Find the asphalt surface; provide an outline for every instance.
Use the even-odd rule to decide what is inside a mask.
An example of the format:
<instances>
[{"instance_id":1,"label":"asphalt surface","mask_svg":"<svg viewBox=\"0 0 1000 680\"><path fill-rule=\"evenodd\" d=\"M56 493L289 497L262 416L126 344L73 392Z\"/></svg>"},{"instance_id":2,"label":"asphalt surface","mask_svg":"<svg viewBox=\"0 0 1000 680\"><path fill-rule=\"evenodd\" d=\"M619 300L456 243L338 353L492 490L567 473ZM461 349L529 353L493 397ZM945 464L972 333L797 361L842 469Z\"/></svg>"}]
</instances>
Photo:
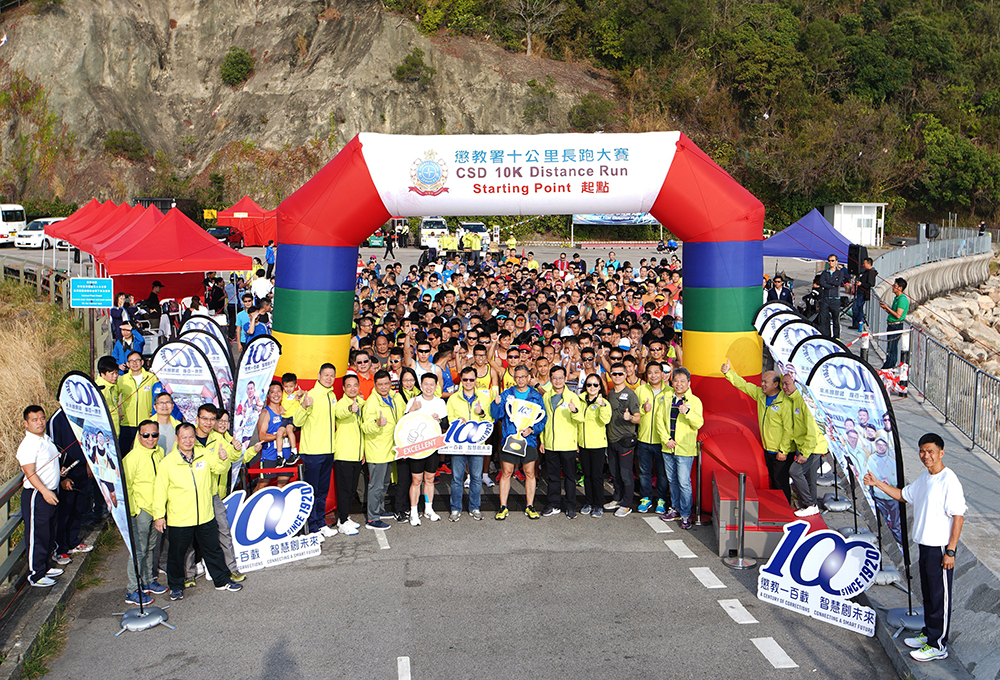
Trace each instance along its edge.
<instances>
[{"instance_id":1,"label":"asphalt surface","mask_svg":"<svg viewBox=\"0 0 1000 680\"><path fill-rule=\"evenodd\" d=\"M686 532L671 522L672 533L656 533L645 519L662 524L653 514L568 520L564 515L532 521L522 514L523 498L512 499L509 519L474 522L466 512L458 523L424 521L420 528L394 522L385 535L390 548L381 550L375 532L362 529L358 536L326 539L321 556L249 574L242 593L220 593L204 578L176 604L159 597L156 605L166 604L174 632L163 627L113 638L119 622L111 613L124 611L125 548L113 553L97 573L105 582L77 594L71 602L65 651L49 664L55 678L262 678L539 678L668 677L895 678L895 674L878 642L757 601L755 571L733 572L717 558L710 524ZM752 640L771 637L796 666L776 669ZM738 625L718 601L736 599L757 622ZM724 587L706 588L691 568L709 569ZM664 541L682 541L695 557L680 559ZM410 677L397 672L401 656L409 663ZM497 507L494 494L484 496L484 509ZM437 509L441 513L446 502L438 496Z\"/></svg>"}]
</instances>

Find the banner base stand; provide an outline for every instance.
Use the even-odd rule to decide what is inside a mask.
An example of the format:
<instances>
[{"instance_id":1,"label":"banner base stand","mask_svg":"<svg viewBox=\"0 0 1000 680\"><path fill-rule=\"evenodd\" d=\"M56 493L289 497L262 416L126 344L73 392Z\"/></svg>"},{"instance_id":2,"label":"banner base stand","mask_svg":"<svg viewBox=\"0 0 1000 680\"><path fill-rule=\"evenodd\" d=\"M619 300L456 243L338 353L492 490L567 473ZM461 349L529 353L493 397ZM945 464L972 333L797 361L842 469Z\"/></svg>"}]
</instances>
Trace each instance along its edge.
<instances>
[{"instance_id":1,"label":"banner base stand","mask_svg":"<svg viewBox=\"0 0 1000 680\"><path fill-rule=\"evenodd\" d=\"M901 582L901 576L898 570L893 565L886 565L884 561L882 568L876 575L875 578L875 585L893 585Z\"/></svg>"},{"instance_id":2,"label":"banner base stand","mask_svg":"<svg viewBox=\"0 0 1000 680\"><path fill-rule=\"evenodd\" d=\"M852 527L842 527L836 530L845 537L853 537L868 542L874 546L877 545L877 538L872 532L865 528L863 528L856 530Z\"/></svg>"},{"instance_id":3,"label":"banner base stand","mask_svg":"<svg viewBox=\"0 0 1000 680\"><path fill-rule=\"evenodd\" d=\"M851 502L845 498L836 498L834 494L826 494L821 501L822 505L827 511L836 512L845 512L851 510L852 506Z\"/></svg>"},{"instance_id":4,"label":"banner base stand","mask_svg":"<svg viewBox=\"0 0 1000 680\"><path fill-rule=\"evenodd\" d=\"M901 607L887 610L886 615L886 621L889 626L898 630L892 637L897 637L904 630L921 630L924 626L923 607Z\"/></svg>"},{"instance_id":5,"label":"banner base stand","mask_svg":"<svg viewBox=\"0 0 1000 680\"><path fill-rule=\"evenodd\" d=\"M817 476L817 486L831 487L835 485L835 479L833 473L824 473Z\"/></svg>"},{"instance_id":6,"label":"banner base stand","mask_svg":"<svg viewBox=\"0 0 1000 680\"><path fill-rule=\"evenodd\" d=\"M165 608L155 607L144 607L143 610L136 608L130 609L122 614L114 614L123 616L120 623L122 629L115 634L116 638L126 631L140 632L161 625L169 628L174 631L177 628L167 623L168 617Z\"/></svg>"}]
</instances>

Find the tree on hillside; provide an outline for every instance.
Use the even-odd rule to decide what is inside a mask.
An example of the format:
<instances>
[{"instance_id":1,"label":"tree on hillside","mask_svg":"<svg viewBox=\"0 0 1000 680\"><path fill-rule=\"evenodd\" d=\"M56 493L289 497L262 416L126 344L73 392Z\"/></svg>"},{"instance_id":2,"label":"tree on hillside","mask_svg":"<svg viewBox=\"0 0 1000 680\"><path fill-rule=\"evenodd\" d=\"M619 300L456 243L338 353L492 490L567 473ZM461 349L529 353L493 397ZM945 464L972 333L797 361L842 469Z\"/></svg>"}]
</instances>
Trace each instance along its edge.
<instances>
[{"instance_id":1,"label":"tree on hillside","mask_svg":"<svg viewBox=\"0 0 1000 680\"><path fill-rule=\"evenodd\" d=\"M522 22L526 37L526 52L530 57L532 50L532 36L542 33L551 27L554 22L565 10L566 6L556 0L506 0L505 5L508 11L518 17Z\"/></svg>"}]
</instances>

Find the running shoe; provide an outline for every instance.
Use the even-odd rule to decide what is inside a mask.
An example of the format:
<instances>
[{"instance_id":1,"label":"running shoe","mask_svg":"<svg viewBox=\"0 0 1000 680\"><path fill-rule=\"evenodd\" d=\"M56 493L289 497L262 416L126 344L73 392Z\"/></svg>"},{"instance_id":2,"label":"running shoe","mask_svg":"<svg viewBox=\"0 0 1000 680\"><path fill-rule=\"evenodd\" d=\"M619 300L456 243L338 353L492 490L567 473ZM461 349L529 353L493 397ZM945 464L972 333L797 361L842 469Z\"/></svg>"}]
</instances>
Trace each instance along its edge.
<instances>
[{"instance_id":1,"label":"running shoe","mask_svg":"<svg viewBox=\"0 0 1000 680\"><path fill-rule=\"evenodd\" d=\"M470 511L470 514L473 519L477 521L481 521L483 518L481 511L478 509Z\"/></svg>"},{"instance_id":2,"label":"running shoe","mask_svg":"<svg viewBox=\"0 0 1000 680\"><path fill-rule=\"evenodd\" d=\"M441 463L435 474L452 474L451 468L445 463Z\"/></svg>"},{"instance_id":3,"label":"running shoe","mask_svg":"<svg viewBox=\"0 0 1000 680\"><path fill-rule=\"evenodd\" d=\"M492 488L495 484L491 477L490 477L488 473L483 473L482 477L483 485L488 488Z\"/></svg>"},{"instance_id":4,"label":"running shoe","mask_svg":"<svg viewBox=\"0 0 1000 680\"><path fill-rule=\"evenodd\" d=\"M65 553L54 555L53 559L57 564L61 565L65 565L71 563L72 559L69 554Z\"/></svg>"},{"instance_id":5,"label":"running shoe","mask_svg":"<svg viewBox=\"0 0 1000 680\"><path fill-rule=\"evenodd\" d=\"M137 590L127 594L125 600L126 604L139 605L141 604L147 606L153 603L154 599L150 596Z\"/></svg>"},{"instance_id":6,"label":"running shoe","mask_svg":"<svg viewBox=\"0 0 1000 680\"><path fill-rule=\"evenodd\" d=\"M459 511L451 511L449 515L449 520L452 522L457 522L459 521L461 516L461 512Z\"/></svg>"},{"instance_id":7,"label":"running shoe","mask_svg":"<svg viewBox=\"0 0 1000 680\"><path fill-rule=\"evenodd\" d=\"M395 513L394 518L397 522L407 522L409 519L409 514L404 511L400 511Z\"/></svg>"},{"instance_id":8,"label":"running shoe","mask_svg":"<svg viewBox=\"0 0 1000 680\"><path fill-rule=\"evenodd\" d=\"M238 592L244 588L241 584L234 582L230 580L230 581L225 584L221 586L216 586L215 589L219 591Z\"/></svg>"},{"instance_id":9,"label":"running shoe","mask_svg":"<svg viewBox=\"0 0 1000 680\"><path fill-rule=\"evenodd\" d=\"M525 481L525 476L522 470L518 469L514 471L513 475L518 481L523 482Z\"/></svg>"},{"instance_id":10,"label":"running shoe","mask_svg":"<svg viewBox=\"0 0 1000 680\"><path fill-rule=\"evenodd\" d=\"M319 530L322 535L326 537L333 537L337 535L338 531L332 528L331 526L324 524Z\"/></svg>"},{"instance_id":11,"label":"running shoe","mask_svg":"<svg viewBox=\"0 0 1000 680\"><path fill-rule=\"evenodd\" d=\"M242 583L247 579L246 575L238 572L232 572L230 576L230 580L237 583ZM333 533L336 534L336 532Z\"/></svg>"},{"instance_id":12,"label":"running shoe","mask_svg":"<svg viewBox=\"0 0 1000 680\"><path fill-rule=\"evenodd\" d=\"M567 510L565 513L566 517L571 520L576 518L577 514L574 510Z\"/></svg>"},{"instance_id":13,"label":"running shoe","mask_svg":"<svg viewBox=\"0 0 1000 680\"><path fill-rule=\"evenodd\" d=\"M183 590L179 589L170 591L170 601L176 601L183 600L184 596Z\"/></svg>"},{"instance_id":14,"label":"running shoe","mask_svg":"<svg viewBox=\"0 0 1000 680\"><path fill-rule=\"evenodd\" d=\"M798 517L806 517L816 515L820 513L819 509L817 505L812 505L805 508L795 511L794 514Z\"/></svg>"},{"instance_id":15,"label":"running shoe","mask_svg":"<svg viewBox=\"0 0 1000 680\"><path fill-rule=\"evenodd\" d=\"M466 475L463 485L466 489L470 488L470 477Z\"/></svg>"},{"instance_id":16,"label":"running shoe","mask_svg":"<svg viewBox=\"0 0 1000 680\"><path fill-rule=\"evenodd\" d=\"M649 512L652 506L652 501L649 497L645 497L641 499L637 510L641 513L645 513Z\"/></svg>"},{"instance_id":17,"label":"running shoe","mask_svg":"<svg viewBox=\"0 0 1000 680\"><path fill-rule=\"evenodd\" d=\"M541 514L536 511L532 505L526 507L524 512L529 518L533 520L541 518Z\"/></svg>"},{"instance_id":18,"label":"running shoe","mask_svg":"<svg viewBox=\"0 0 1000 680\"><path fill-rule=\"evenodd\" d=\"M391 526L383 521L379 519L380 520L368 521L366 524L366 528L373 530L387 530L391 528Z\"/></svg>"},{"instance_id":19,"label":"running shoe","mask_svg":"<svg viewBox=\"0 0 1000 680\"><path fill-rule=\"evenodd\" d=\"M495 520L500 521L506 519L509 513L507 506L501 506L495 515Z\"/></svg>"},{"instance_id":20,"label":"running shoe","mask_svg":"<svg viewBox=\"0 0 1000 680\"><path fill-rule=\"evenodd\" d=\"M910 656L914 659L921 662L936 660L942 660L948 658L948 652L946 648L939 649L925 644L922 648L911 651Z\"/></svg>"},{"instance_id":21,"label":"running shoe","mask_svg":"<svg viewBox=\"0 0 1000 680\"><path fill-rule=\"evenodd\" d=\"M412 510L409 516L409 522L411 526L415 527L421 525L419 514L416 510Z\"/></svg>"},{"instance_id":22,"label":"running shoe","mask_svg":"<svg viewBox=\"0 0 1000 680\"><path fill-rule=\"evenodd\" d=\"M295 453L288 459L284 460L282 467L292 467L298 465L300 461L299 455Z\"/></svg>"},{"instance_id":23,"label":"running shoe","mask_svg":"<svg viewBox=\"0 0 1000 680\"><path fill-rule=\"evenodd\" d=\"M189 578L185 580L183 585L185 589L194 587L197 585L196 578Z\"/></svg>"},{"instance_id":24,"label":"running shoe","mask_svg":"<svg viewBox=\"0 0 1000 680\"><path fill-rule=\"evenodd\" d=\"M380 515L380 519L384 521L388 520L392 520L395 518L395 514L387 510L383 510Z\"/></svg>"},{"instance_id":25,"label":"running shoe","mask_svg":"<svg viewBox=\"0 0 1000 680\"><path fill-rule=\"evenodd\" d=\"M28 580L29 584L34 587L50 587L56 584L55 580L46 576L44 576L34 581Z\"/></svg>"},{"instance_id":26,"label":"running shoe","mask_svg":"<svg viewBox=\"0 0 1000 680\"><path fill-rule=\"evenodd\" d=\"M656 511L655 509L656 514L661 515L666 512L666 505L664 500L661 499L657 501L656 507Z\"/></svg>"},{"instance_id":27,"label":"running shoe","mask_svg":"<svg viewBox=\"0 0 1000 680\"><path fill-rule=\"evenodd\" d=\"M423 516L433 522L439 521L441 518L430 506L426 507Z\"/></svg>"},{"instance_id":28,"label":"running shoe","mask_svg":"<svg viewBox=\"0 0 1000 680\"><path fill-rule=\"evenodd\" d=\"M675 520L679 519L680 516L678 512L671 507L668 512L660 516L661 520L666 522Z\"/></svg>"},{"instance_id":29,"label":"running shoe","mask_svg":"<svg viewBox=\"0 0 1000 680\"><path fill-rule=\"evenodd\" d=\"M551 506L545 510L542 514L542 516L547 517L558 515L562 512L560 508Z\"/></svg>"},{"instance_id":30,"label":"running shoe","mask_svg":"<svg viewBox=\"0 0 1000 680\"><path fill-rule=\"evenodd\" d=\"M680 521L680 528L686 530L691 530L692 524L689 518L682 518Z\"/></svg>"},{"instance_id":31,"label":"running shoe","mask_svg":"<svg viewBox=\"0 0 1000 680\"><path fill-rule=\"evenodd\" d=\"M590 515L593 509L592 505L586 504L581 508L580 513L584 515Z\"/></svg>"},{"instance_id":32,"label":"running shoe","mask_svg":"<svg viewBox=\"0 0 1000 680\"><path fill-rule=\"evenodd\" d=\"M927 636L923 634L917 635L919 636L904 639L904 643L907 647L915 649L920 649L927 644Z\"/></svg>"},{"instance_id":33,"label":"running shoe","mask_svg":"<svg viewBox=\"0 0 1000 680\"><path fill-rule=\"evenodd\" d=\"M621 506L616 509L615 514L616 517L621 518L625 517L632 513L632 508Z\"/></svg>"},{"instance_id":34,"label":"running shoe","mask_svg":"<svg viewBox=\"0 0 1000 680\"><path fill-rule=\"evenodd\" d=\"M611 500L610 502L606 503L603 507L604 510L610 511L618 509L621 506L619 502L615 500Z\"/></svg>"},{"instance_id":35,"label":"running shoe","mask_svg":"<svg viewBox=\"0 0 1000 680\"><path fill-rule=\"evenodd\" d=\"M46 573L46 576L52 578L57 577L63 575L64 571L62 568L49 568Z\"/></svg>"},{"instance_id":36,"label":"running shoe","mask_svg":"<svg viewBox=\"0 0 1000 680\"><path fill-rule=\"evenodd\" d=\"M349 518L343 522L343 524L353 528L355 529L359 529L360 528L360 524Z\"/></svg>"},{"instance_id":37,"label":"running shoe","mask_svg":"<svg viewBox=\"0 0 1000 680\"><path fill-rule=\"evenodd\" d=\"M591 514L591 517L596 518L600 518L603 514L603 509L599 506L595 506Z\"/></svg>"},{"instance_id":38,"label":"running shoe","mask_svg":"<svg viewBox=\"0 0 1000 680\"><path fill-rule=\"evenodd\" d=\"M69 554L86 553L90 552L94 549L93 545L81 542L75 547L70 549Z\"/></svg>"},{"instance_id":39,"label":"running shoe","mask_svg":"<svg viewBox=\"0 0 1000 680\"><path fill-rule=\"evenodd\" d=\"M160 595L168 593L168 588L158 583L158 581L154 579L150 584L146 585L143 589L144 593Z\"/></svg>"},{"instance_id":40,"label":"running shoe","mask_svg":"<svg viewBox=\"0 0 1000 680\"><path fill-rule=\"evenodd\" d=\"M350 525L346 523L338 523L338 532L344 535L350 536L358 534L359 529Z\"/></svg>"}]
</instances>

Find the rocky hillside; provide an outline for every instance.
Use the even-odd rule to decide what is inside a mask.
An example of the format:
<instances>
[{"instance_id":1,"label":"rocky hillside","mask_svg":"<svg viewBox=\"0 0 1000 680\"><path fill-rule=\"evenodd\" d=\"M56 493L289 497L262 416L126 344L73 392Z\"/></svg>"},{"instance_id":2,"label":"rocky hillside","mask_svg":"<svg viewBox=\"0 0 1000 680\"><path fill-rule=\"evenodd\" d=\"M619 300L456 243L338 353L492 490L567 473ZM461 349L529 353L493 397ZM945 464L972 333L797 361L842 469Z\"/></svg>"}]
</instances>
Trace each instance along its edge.
<instances>
[{"instance_id":1,"label":"rocky hillside","mask_svg":"<svg viewBox=\"0 0 1000 680\"><path fill-rule=\"evenodd\" d=\"M943 342L956 352L988 373L1000 377L1000 290L1000 276L993 275L976 290L957 291L945 296L929 300L918 307L910 314L910 321L930 332L933 337Z\"/></svg>"},{"instance_id":2,"label":"rocky hillside","mask_svg":"<svg viewBox=\"0 0 1000 680\"><path fill-rule=\"evenodd\" d=\"M567 112L587 92L612 93L612 86L602 75L574 65L509 53L487 41L467 38L431 38L420 34L409 20L386 11L380 2L367 0L64 0L35 11L29 6L3 13L8 42L0 48L0 77L5 91L22 93L0 100L0 173L8 198L123 199L141 192L168 189L193 176L188 188L207 186L210 172L225 177L227 201L249 192L270 208L307 178L359 131L420 134L561 132L568 129ZM219 65L232 46L244 48L256 58L253 75L239 88L222 83ZM147 153L140 162L115 160L104 153L104 142L110 129L137 132ZM428 83L398 82L391 74L416 47L424 51L424 62L436 71ZM526 85L533 78L544 87Z\"/></svg>"}]
</instances>

